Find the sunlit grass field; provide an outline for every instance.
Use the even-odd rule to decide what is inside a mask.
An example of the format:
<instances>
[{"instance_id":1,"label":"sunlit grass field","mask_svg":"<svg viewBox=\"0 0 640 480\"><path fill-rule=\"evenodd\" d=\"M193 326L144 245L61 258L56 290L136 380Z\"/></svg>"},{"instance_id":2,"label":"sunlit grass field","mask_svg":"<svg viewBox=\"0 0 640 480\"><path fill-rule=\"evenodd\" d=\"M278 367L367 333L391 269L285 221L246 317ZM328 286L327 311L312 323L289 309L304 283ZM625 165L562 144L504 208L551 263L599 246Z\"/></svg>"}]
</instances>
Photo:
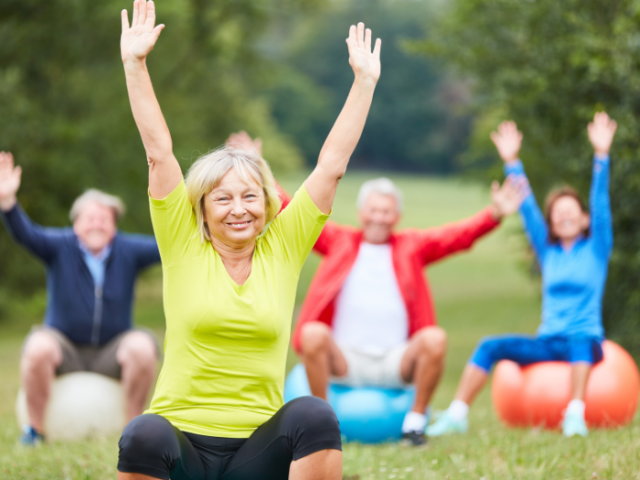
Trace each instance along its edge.
<instances>
[{"instance_id":1,"label":"sunlit grass field","mask_svg":"<svg viewBox=\"0 0 640 480\"><path fill-rule=\"evenodd\" d=\"M489 392L483 392L471 413L469 435L432 439L425 449L402 448L392 444L374 447L349 444L344 447L344 477L351 480L382 479L640 479L640 424L637 420L629 427L618 430L592 431L588 438L565 439L557 433L534 430L510 430L501 425L492 409ZM535 332L540 312L539 290L536 281L529 276L526 248L519 233L519 222L514 218L476 245L472 251L440 262L427 270L436 302L439 321L449 334L449 349L446 374L433 402L435 409L446 408L455 389L460 372L477 341L484 335L505 332ZM115 479L117 452L117 438L49 445L31 450L17 446L19 431L13 412L18 384L18 365L20 345L31 324L38 322L38 317L4 321L0 327L0 474L7 479ZM393 176L405 193L405 213L402 226L429 227L460 219L472 214L489 203L488 187L452 179L438 179L415 176ZM163 320L158 269L146 274L137 291L136 321L162 332ZM360 183L375 175L350 172L342 182L336 202L332 219L342 223L355 223L355 201ZM298 296L301 301L319 260L311 256L302 274ZM293 193L303 179L301 175L281 179L283 186ZM289 368L297 361L290 354Z\"/></svg>"}]
</instances>

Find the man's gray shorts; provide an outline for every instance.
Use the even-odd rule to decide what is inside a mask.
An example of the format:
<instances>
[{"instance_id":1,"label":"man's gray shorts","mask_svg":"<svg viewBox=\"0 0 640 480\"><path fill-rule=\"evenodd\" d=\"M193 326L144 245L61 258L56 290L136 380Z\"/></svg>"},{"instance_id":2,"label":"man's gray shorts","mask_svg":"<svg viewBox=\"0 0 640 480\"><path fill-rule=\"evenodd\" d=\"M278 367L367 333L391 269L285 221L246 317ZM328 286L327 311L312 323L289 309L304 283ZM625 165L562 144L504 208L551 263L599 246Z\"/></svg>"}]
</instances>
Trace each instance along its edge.
<instances>
[{"instance_id":1,"label":"man's gray shorts","mask_svg":"<svg viewBox=\"0 0 640 480\"><path fill-rule=\"evenodd\" d=\"M132 332L141 332L149 335L156 348L156 353L158 357L159 349L157 339L151 330L145 329L131 329L120 334L103 346L81 345L75 344L59 330L43 325L37 325L32 328L23 345L23 350L30 337L36 332L45 332L53 337L61 347L63 358L62 362L57 368L55 374L59 375L81 371L87 371L101 374L119 380L121 376L121 367L117 360L117 351L123 339Z\"/></svg>"}]
</instances>

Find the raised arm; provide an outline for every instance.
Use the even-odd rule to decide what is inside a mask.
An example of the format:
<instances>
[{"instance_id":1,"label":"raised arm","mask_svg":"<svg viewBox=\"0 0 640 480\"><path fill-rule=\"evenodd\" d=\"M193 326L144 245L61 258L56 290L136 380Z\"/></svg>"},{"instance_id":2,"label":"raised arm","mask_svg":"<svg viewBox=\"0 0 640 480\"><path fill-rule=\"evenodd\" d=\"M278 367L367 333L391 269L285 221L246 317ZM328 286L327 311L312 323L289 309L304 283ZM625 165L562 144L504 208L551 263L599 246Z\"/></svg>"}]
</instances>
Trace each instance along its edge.
<instances>
[{"instance_id":1,"label":"raised arm","mask_svg":"<svg viewBox=\"0 0 640 480\"><path fill-rule=\"evenodd\" d=\"M610 119L606 112L595 113L593 122L588 125L588 133L590 141L594 149L593 174L590 195L591 234L597 248L601 250L603 254L609 255L613 246L613 235L612 220L609 196L609 152L617 127L616 121Z\"/></svg>"},{"instance_id":2,"label":"raised arm","mask_svg":"<svg viewBox=\"0 0 640 480\"><path fill-rule=\"evenodd\" d=\"M444 257L470 248L474 242L497 227L501 219L516 212L527 194L528 187L524 180L509 176L501 187L497 182L492 182L491 191L492 205L469 218L436 228L430 228L423 231L418 235L420 242L420 254L425 265L436 261Z\"/></svg>"},{"instance_id":3,"label":"raised arm","mask_svg":"<svg viewBox=\"0 0 640 480\"><path fill-rule=\"evenodd\" d=\"M378 39L372 52L371 45L371 31L365 28L364 23L359 23L357 27L351 26L347 42L349 53L349 62L355 74L354 82L346 102L341 112L321 150L317 166L305 182L305 186L311 198L317 207L326 215L330 212L339 180L344 175L350 158L361 136L371 104L375 88L380 75L380 55L381 41Z\"/></svg>"},{"instance_id":4,"label":"raised arm","mask_svg":"<svg viewBox=\"0 0 640 480\"><path fill-rule=\"evenodd\" d=\"M54 257L60 237L59 233L54 229L46 229L32 222L26 214L20 207L17 201L17 195L21 182L21 168L14 165L13 154L6 152L0 152L0 210L2 214L2 219L7 229L14 239L32 253L47 263Z\"/></svg>"},{"instance_id":5,"label":"raised arm","mask_svg":"<svg viewBox=\"0 0 640 480\"><path fill-rule=\"evenodd\" d=\"M548 227L543 215L528 184L523 166L519 158L519 154L522 141L522 134L518 131L515 122L507 121L500 124L496 132L492 132L491 137L503 161L506 175L524 182L520 187L524 193L524 198L520 207L520 212L526 234L532 247L539 259L543 257L548 244Z\"/></svg>"},{"instance_id":6,"label":"raised arm","mask_svg":"<svg viewBox=\"0 0 640 480\"><path fill-rule=\"evenodd\" d=\"M153 1L134 0L132 21L130 27L127 11L122 11L122 25L121 50L130 102L134 118L142 138L149 166L149 190L152 197L158 199L164 198L175 189L182 179L181 169L173 153L171 136L153 89L146 63L146 58L153 48L162 30L164 25L155 26L155 6Z\"/></svg>"}]
</instances>

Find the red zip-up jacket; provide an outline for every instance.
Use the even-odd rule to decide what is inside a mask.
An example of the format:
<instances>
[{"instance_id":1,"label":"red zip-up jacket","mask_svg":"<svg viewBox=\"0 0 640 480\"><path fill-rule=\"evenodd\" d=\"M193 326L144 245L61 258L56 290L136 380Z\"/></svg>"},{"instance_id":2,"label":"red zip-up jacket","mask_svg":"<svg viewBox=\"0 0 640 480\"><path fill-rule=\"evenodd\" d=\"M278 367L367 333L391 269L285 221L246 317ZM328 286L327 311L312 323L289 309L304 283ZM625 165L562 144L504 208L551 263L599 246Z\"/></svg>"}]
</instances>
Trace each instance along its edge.
<instances>
[{"instance_id":1,"label":"red zip-up jacket","mask_svg":"<svg viewBox=\"0 0 640 480\"><path fill-rule=\"evenodd\" d=\"M493 230L500 223L493 218L490 206L469 218L439 227L424 229L406 229L392 234L390 241L392 249L392 258L397 281L407 310L410 337L423 328L436 324L435 308L427 281L423 273L424 267L454 253L471 248L476 240ZM324 257L307 292L292 338L293 347L296 352L301 353L300 338L303 324L313 321L321 321L332 327L335 300L352 268L358 254L363 235L361 230L350 226L342 226L328 221L314 247L314 251ZM288 204L289 199L285 192L281 192L284 205Z\"/></svg>"}]
</instances>

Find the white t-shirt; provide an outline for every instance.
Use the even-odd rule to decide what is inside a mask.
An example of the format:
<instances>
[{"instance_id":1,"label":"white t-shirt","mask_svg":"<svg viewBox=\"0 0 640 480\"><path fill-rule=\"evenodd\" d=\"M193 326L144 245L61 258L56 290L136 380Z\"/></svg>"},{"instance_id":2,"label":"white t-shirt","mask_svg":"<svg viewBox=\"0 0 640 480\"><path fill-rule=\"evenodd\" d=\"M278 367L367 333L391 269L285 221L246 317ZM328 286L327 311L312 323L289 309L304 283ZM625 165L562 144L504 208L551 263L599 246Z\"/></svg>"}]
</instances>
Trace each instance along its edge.
<instances>
[{"instance_id":1,"label":"white t-shirt","mask_svg":"<svg viewBox=\"0 0 640 480\"><path fill-rule=\"evenodd\" d=\"M376 245L362 242L357 258L336 300L336 309L333 321L334 338L339 345L353 348L366 353L381 355L408 340L408 319L405 305L397 281L392 260L392 252L390 244Z\"/></svg>"}]
</instances>

